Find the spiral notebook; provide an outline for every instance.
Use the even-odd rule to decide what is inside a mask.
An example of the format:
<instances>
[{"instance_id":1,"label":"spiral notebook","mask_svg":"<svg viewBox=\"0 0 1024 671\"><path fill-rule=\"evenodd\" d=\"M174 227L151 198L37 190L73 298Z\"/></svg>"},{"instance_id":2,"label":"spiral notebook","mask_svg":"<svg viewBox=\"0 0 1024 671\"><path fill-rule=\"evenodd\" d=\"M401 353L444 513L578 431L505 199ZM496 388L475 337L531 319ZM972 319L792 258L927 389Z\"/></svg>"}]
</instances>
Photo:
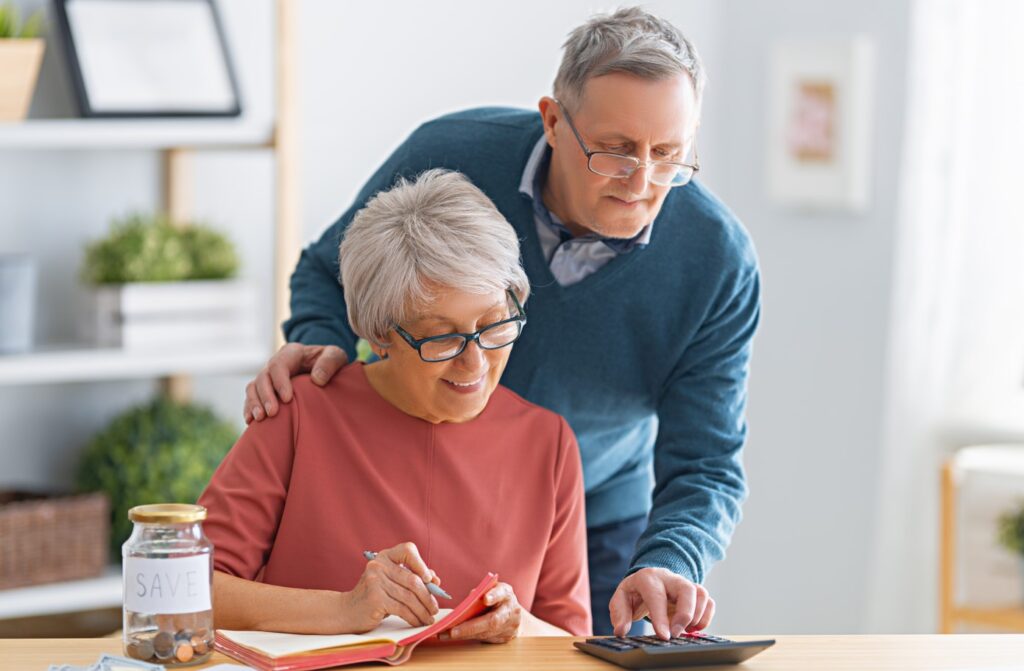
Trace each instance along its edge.
<instances>
[{"instance_id":1,"label":"spiral notebook","mask_svg":"<svg viewBox=\"0 0 1024 671\"><path fill-rule=\"evenodd\" d=\"M409 627L407 623L394 615L386 617L377 628L364 634L308 635L270 632L217 630L215 636L215 646L218 651L262 671L306 671L364 662L381 662L393 665L401 664L408 659L417 645L473 617L486 609L483 599L484 595L497 584L497 574L488 573L474 589L454 609L440 609L433 624L419 627Z\"/></svg>"}]
</instances>

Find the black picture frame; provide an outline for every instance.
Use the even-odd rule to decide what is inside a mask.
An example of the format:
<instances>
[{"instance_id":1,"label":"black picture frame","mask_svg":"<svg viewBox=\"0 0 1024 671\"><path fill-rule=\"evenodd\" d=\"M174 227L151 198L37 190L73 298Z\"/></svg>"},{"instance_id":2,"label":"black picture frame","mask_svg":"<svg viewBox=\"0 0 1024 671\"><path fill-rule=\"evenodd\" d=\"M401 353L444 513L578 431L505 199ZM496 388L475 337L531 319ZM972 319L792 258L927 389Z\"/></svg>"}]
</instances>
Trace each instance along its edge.
<instances>
[{"instance_id":1,"label":"black picture frame","mask_svg":"<svg viewBox=\"0 0 1024 671\"><path fill-rule=\"evenodd\" d=\"M214 0L161 0L160 4L145 0L53 0L54 15L79 110L81 116L89 118L137 118L238 117L242 111L238 82L233 63L226 41L222 21ZM121 3L142 7L148 4L152 6L185 3L207 7L218 47L217 52L221 60L219 64L223 68L229 95L229 103L222 107L198 108L168 107L151 109L104 107L91 98L76 43L73 19L69 16L68 7L77 3L86 4L91 2L110 5Z\"/></svg>"}]
</instances>

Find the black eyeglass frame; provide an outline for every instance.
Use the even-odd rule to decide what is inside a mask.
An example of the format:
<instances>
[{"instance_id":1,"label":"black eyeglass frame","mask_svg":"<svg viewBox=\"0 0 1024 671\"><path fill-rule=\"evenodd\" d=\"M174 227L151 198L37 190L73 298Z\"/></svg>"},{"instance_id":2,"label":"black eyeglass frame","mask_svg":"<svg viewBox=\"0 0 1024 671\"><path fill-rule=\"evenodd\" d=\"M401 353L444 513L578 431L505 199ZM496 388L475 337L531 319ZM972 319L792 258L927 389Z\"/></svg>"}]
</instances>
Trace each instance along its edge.
<instances>
[{"instance_id":1,"label":"black eyeglass frame","mask_svg":"<svg viewBox=\"0 0 1024 671\"><path fill-rule=\"evenodd\" d=\"M469 342L474 342L483 350L495 350L510 346L520 338L527 322L526 313L514 291L509 289L505 292L510 296L518 314L512 317L485 326L473 333L463 333L455 332L417 339L396 324L392 325L394 329L409 345L416 350L422 361L430 363L448 361L461 355L465 350ZM495 347L485 346L480 340L481 335L487 331L513 322L519 322L519 331L515 338L508 343ZM422 350L423 345L435 341L454 338L461 337L463 342L456 352L450 356L439 359L429 359L424 356Z\"/></svg>"}]
</instances>

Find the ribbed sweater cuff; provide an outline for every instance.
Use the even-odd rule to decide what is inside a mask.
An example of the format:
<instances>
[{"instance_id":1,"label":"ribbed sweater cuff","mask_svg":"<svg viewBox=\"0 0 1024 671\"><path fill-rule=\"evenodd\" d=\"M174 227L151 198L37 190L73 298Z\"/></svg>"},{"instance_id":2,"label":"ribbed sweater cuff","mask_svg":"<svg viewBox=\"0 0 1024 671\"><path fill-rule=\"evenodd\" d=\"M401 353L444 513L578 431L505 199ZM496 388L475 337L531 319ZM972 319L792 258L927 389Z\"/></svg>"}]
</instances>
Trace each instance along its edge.
<instances>
[{"instance_id":1,"label":"ribbed sweater cuff","mask_svg":"<svg viewBox=\"0 0 1024 671\"><path fill-rule=\"evenodd\" d=\"M642 568L662 568L667 569L681 576L694 583L700 583L703 577L692 559L684 554L663 548L654 548L636 557L627 575L634 573Z\"/></svg>"}]
</instances>

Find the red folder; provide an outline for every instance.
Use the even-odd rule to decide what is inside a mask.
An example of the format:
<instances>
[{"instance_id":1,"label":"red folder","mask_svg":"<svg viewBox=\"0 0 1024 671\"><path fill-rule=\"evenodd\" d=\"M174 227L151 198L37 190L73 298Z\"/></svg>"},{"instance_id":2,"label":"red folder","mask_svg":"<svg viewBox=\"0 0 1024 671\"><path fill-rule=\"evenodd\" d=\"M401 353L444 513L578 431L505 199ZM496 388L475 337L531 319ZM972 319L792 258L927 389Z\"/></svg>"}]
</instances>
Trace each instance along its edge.
<instances>
[{"instance_id":1,"label":"red folder","mask_svg":"<svg viewBox=\"0 0 1024 671\"><path fill-rule=\"evenodd\" d=\"M400 664L408 660L417 645L477 615L488 608L483 601L484 595L497 584L497 574L488 573L480 583L447 615L425 629L396 642L374 637L373 631L361 636L359 641L341 646L312 648L291 654L273 656L260 649L243 645L231 637L232 632L217 631L215 637L215 648L224 654L262 671L307 671L351 664L376 661L394 665Z\"/></svg>"}]
</instances>

